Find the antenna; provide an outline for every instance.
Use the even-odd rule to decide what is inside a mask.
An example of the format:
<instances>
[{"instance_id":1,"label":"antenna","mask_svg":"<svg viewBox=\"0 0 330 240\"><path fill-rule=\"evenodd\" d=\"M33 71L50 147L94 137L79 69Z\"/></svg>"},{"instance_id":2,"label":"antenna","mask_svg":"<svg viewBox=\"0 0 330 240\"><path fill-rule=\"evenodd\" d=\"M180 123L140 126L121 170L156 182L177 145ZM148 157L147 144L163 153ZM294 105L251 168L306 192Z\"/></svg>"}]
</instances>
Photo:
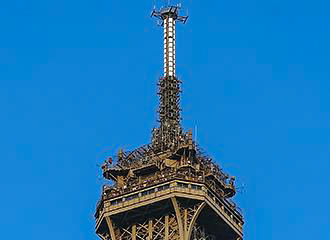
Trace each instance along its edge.
<instances>
[{"instance_id":1,"label":"antenna","mask_svg":"<svg viewBox=\"0 0 330 240\"><path fill-rule=\"evenodd\" d=\"M164 35L163 39L164 47L164 76L160 78L159 85L160 106L158 111L159 117L160 127L153 130L152 142L155 149L163 150L176 148L185 138L181 127L180 106L180 92L181 94L180 86L181 82L176 75L176 23L179 22L185 24L189 16L184 16L180 15L181 4L174 5L168 0L166 6L159 9L153 9L151 16L156 18L160 26L162 26L164 30Z\"/></svg>"},{"instance_id":2,"label":"antenna","mask_svg":"<svg viewBox=\"0 0 330 240\"><path fill-rule=\"evenodd\" d=\"M180 16L179 11L181 7L181 3L177 5L169 5L160 9L160 10L153 9L151 16L156 18L161 21L161 24L164 28L164 76L176 76L176 22L181 22L185 24L189 16Z\"/></svg>"}]
</instances>

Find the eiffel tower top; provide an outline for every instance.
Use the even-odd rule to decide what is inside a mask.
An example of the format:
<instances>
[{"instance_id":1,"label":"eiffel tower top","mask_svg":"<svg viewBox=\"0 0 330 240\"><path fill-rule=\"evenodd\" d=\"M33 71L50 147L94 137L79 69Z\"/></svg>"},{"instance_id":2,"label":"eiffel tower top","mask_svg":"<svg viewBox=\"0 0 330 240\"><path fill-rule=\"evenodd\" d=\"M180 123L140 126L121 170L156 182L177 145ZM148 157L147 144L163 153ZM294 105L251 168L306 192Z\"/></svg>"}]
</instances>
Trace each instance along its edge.
<instances>
[{"instance_id":1,"label":"eiffel tower top","mask_svg":"<svg viewBox=\"0 0 330 240\"><path fill-rule=\"evenodd\" d=\"M183 195L189 190L192 197L197 197L197 193L216 204L218 209L222 209L226 219L232 224L234 231L233 236L242 236L243 217L236 206L229 199L236 194L235 179L223 172L219 165L215 164L212 158L206 155L192 138L192 131L183 132L181 124L180 109L180 86L181 82L176 75L176 22L186 23L188 16L180 16L180 5L164 6L159 10L153 9L151 16L157 18L164 29L164 76L160 77L158 85L159 89L158 93L160 100L158 112L159 116L159 127L153 129L151 143L131 151L119 150L118 155L111 157L102 165L102 169L104 178L110 180L112 184L103 186L101 199L97 206L95 216L97 223L96 232L101 236L110 236L103 224L108 223L108 228L112 229L112 222L103 214L112 214L116 220L115 214L128 213L123 206L141 201L143 202L144 196L150 196L156 192L162 192L181 191ZM115 232L112 231L111 239L114 239ZM156 194L154 201L158 202ZM116 223L121 225L120 221Z\"/></svg>"},{"instance_id":2,"label":"eiffel tower top","mask_svg":"<svg viewBox=\"0 0 330 240\"><path fill-rule=\"evenodd\" d=\"M175 76L175 35L175 23L178 21L186 23L188 16L180 16L180 5L168 5L159 10L153 9L151 16L159 19L163 22L160 24L164 29L164 76L160 78L158 85L159 89L158 93L160 100L158 112L159 116L159 127L153 129L151 144L146 145L132 151L125 152L121 149L116 156L111 157L110 165L107 161L103 166L103 174L105 178L114 180L118 186L131 185L129 176L137 176L141 174L166 170L171 169L177 169L182 166L186 166L207 172L211 171L215 178L221 183L223 190L228 192L227 197L232 197L235 193L235 188L233 184L233 177L229 184L229 176L222 171L219 166L213 163L212 159L203 152L192 139L192 131L184 133L181 126L180 107L180 87L181 81ZM125 178L127 182L123 181Z\"/></svg>"}]
</instances>

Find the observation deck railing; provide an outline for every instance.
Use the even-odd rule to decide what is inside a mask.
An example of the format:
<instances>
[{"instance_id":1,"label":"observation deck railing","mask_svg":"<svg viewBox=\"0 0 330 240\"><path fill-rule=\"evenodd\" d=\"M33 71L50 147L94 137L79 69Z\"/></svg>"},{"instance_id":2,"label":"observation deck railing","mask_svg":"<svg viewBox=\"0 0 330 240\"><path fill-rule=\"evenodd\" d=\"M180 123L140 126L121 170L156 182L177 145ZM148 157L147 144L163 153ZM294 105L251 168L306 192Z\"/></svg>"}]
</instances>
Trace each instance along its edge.
<instances>
[{"instance_id":1,"label":"observation deck railing","mask_svg":"<svg viewBox=\"0 0 330 240\"><path fill-rule=\"evenodd\" d=\"M141 202L151 200L155 198L155 197L159 197L176 192L181 193L192 194L200 196L204 196L215 205L218 206L218 210L224 215L226 219L232 223L240 232L244 223L241 214L237 212L237 210L232 208L227 199L223 199L216 196L208 190L208 187L205 187L201 184L190 182L192 183L176 182L172 181L165 184L159 184L153 187L149 187L146 191L135 193L127 194L116 198L110 201L107 205L107 211L116 211L119 209L126 207L130 207L131 205L138 204ZM96 222L99 223L100 216L105 212L105 208L102 204L102 208L98 209L99 213L96 217ZM100 204L103 202L101 200Z\"/></svg>"},{"instance_id":2,"label":"observation deck railing","mask_svg":"<svg viewBox=\"0 0 330 240\"><path fill-rule=\"evenodd\" d=\"M170 172L166 174L161 174L158 176L153 178L147 179L141 183L136 182L136 183L125 188L118 189L117 187L108 185L103 185L102 199L98 202L95 217L98 218L101 211L104 207L104 201L112 200L118 201L118 203L122 202L123 198L131 200L137 198L141 197L136 192L143 189L150 189L150 187L155 186L155 189L158 185L175 180L187 181L191 182L189 186L194 186L193 183L205 185L208 189L212 190L213 194L207 190L208 196L212 195L212 199L223 199L225 204L228 209L233 212L233 215L237 215L241 220L236 219L236 224L237 224L244 219L240 211L236 206L234 202L230 200L225 198L222 190L216 187L209 181L205 181L204 176L198 176L181 174Z\"/></svg>"}]
</instances>

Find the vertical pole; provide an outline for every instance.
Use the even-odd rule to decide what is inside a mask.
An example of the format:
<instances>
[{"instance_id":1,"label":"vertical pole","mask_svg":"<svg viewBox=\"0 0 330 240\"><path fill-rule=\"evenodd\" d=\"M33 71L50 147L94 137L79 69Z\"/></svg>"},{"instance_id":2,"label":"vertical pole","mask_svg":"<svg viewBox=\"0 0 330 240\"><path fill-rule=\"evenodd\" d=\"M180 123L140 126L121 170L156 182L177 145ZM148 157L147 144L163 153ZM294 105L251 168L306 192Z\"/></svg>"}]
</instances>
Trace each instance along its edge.
<instances>
[{"instance_id":1,"label":"vertical pole","mask_svg":"<svg viewBox=\"0 0 330 240\"><path fill-rule=\"evenodd\" d=\"M169 14L164 20L164 76L166 77L171 76L175 77L176 73L176 28L175 30L176 24L176 20Z\"/></svg>"},{"instance_id":2,"label":"vertical pole","mask_svg":"<svg viewBox=\"0 0 330 240\"><path fill-rule=\"evenodd\" d=\"M148 232L149 240L152 240L153 224L153 222L151 218L149 221Z\"/></svg>"},{"instance_id":3,"label":"vertical pole","mask_svg":"<svg viewBox=\"0 0 330 240\"><path fill-rule=\"evenodd\" d=\"M187 209L184 209L184 237L186 240L187 234L187 230L188 226L187 221Z\"/></svg>"},{"instance_id":4,"label":"vertical pole","mask_svg":"<svg viewBox=\"0 0 330 240\"><path fill-rule=\"evenodd\" d=\"M136 224L135 224L133 225L132 226L132 240L136 240Z\"/></svg>"},{"instance_id":5,"label":"vertical pole","mask_svg":"<svg viewBox=\"0 0 330 240\"><path fill-rule=\"evenodd\" d=\"M164 77L167 77L168 71L168 21L169 17L168 17L164 19Z\"/></svg>"},{"instance_id":6,"label":"vertical pole","mask_svg":"<svg viewBox=\"0 0 330 240\"><path fill-rule=\"evenodd\" d=\"M107 215L106 220L107 224L109 229L111 238L112 240L116 240L116 238L112 222L111 218L108 216Z\"/></svg>"},{"instance_id":7,"label":"vertical pole","mask_svg":"<svg viewBox=\"0 0 330 240\"><path fill-rule=\"evenodd\" d=\"M165 217L165 240L169 240L169 217L167 214Z\"/></svg>"}]
</instances>

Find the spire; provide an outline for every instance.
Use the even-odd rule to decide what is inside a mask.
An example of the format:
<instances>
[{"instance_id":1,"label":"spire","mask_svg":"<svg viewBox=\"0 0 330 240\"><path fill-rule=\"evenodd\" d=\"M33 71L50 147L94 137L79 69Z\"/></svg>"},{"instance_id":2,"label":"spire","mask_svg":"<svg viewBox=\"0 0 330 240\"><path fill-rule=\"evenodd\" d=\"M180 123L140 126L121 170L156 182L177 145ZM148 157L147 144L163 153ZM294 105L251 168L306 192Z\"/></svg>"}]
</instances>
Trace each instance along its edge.
<instances>
[{"instance_id":1,"label":"spire","mask_svg":"<svg viewBox=\"0 0 330 240\"><path fill-rule=\"evenodd\" d=\"M152 144L154 148L163 151L169 149L176 149L182 140L183 142L185 137L182 131L180 111L180 92L181 94L180 86L181 82L176 76L176 22L186 23L188 16L180 16L179 12L180 8L180 4L175 6L168 6L164 7L159 10L154 9L151 16L158 18L160 27L161 25L164 30L164 76L160 78L158 85L159 89L158 93L160 100L159 110L158 108L160 127L153 130L152 139Z\"/></svg>"},{"instance_id":2,"label":"spire","mask_svg":"<svg viewBox=\"0 0 330 240\"><path fill-rule=\"evenodd\" d=\"M155 17L159 19L159 24L163 27L164 31L164 77L171 76L176 76L176 22L181 22L185 24L188 18L187 16L179 16L180 5L175 6L167 6L162 8L158 11L154 9L152 13L152 17Z\"/></svg>"}]
</instances>

